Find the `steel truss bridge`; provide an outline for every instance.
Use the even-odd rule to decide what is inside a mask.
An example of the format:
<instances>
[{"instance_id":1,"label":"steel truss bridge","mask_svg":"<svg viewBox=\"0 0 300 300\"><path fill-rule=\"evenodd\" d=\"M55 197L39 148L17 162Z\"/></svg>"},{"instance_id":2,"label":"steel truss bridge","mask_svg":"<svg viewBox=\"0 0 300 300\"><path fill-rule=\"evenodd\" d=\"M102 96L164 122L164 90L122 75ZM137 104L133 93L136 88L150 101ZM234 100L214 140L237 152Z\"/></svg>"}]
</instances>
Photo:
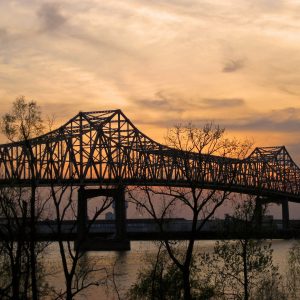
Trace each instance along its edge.
<instances>
[{"instance_id":1,"label":"steel truss bridge","mask_svg":"<svg viewBox=\"0 0 300 300\"><path fill-rule=\"evenodd\" d=\"M26 186L32 184L32 178L37 186L61 185L68 184L84 186L122 185L147 186L176 186L181 187L190 186L192 182L196 187L245 193L278 198L287 198L291 201L300 202L300 169L294 162L284 146L257 148L246 158L242 160L231 158L180 151L161 144L154 141L138 130L130 120L125 116L121 110L81 112L59 128L51 132L25 142L18 142L0 145L0 186ZM28 150L29 144L32 151Z\"/></svg>"},{"instance_id":2,"label":"steel truss bridge","mask_svg":"<svg viewBox=\"0 0 300 300\"><path fill-rule=\"evenodd\" d=\"M161 144L154 141L138 130L130 120L125 116L121 110L81 112L59 128L41 136L25 141L0 145L0 187L29 186L57 186L61 185L78 186L77 241L77 247L88 250L129 250L130 246L126 232L126 210L124 186L158 186L193 187L258 195L256 203L259 212L263 203L273 202L282 203L283 221L284 228L288 228L288 201L300 202L300 169L294 162L284 146L274 147L256 148L246 159L240 159L180 151ZM114 198L115 206L116 239L98 243L94 240L90 242L86 240L88 219L87 212L87 199L99 196L106 196Z\"/></svg>"}]
</instances>

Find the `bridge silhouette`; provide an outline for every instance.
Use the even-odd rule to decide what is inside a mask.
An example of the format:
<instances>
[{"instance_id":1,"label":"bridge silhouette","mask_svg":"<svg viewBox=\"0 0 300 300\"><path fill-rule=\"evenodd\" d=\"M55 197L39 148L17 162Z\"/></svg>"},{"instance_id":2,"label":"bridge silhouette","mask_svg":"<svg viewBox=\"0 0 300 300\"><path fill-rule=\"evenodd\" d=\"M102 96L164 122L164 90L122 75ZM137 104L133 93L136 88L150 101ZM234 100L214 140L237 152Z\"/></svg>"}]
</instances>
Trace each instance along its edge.
<instances>
[{"instance_id":1,"label":"bridge silhouette","mask_svg":"<svg viewBox=\"0 0 300 300\"><path fill-rule=\"evenodd\" d=\"M86 199L102 195L114 197L116 201L116 217L121 220L119 226L120 236L125 234L123 227L125 218L124 191L124 186L163 186L186 187L193 185L200 188L228 191L256 195L285 203L285 214L288 219L287 201L300 202L300 170L293 160L284 146L276 147L257 147L248 157L241 159L187 152L174 149L156 142L138 130L135 126L124 114L121 110L109 110L105 111L81 112L57 129L38 137L29 140L0 145L0 186L29 186L33 183L38 186L68 185L79 186L78 210L79 220L83 228L86 217ZM101 187L105 186L116 187L113 189L84 189L93 186Z\"/></svg>"}]
</instances>

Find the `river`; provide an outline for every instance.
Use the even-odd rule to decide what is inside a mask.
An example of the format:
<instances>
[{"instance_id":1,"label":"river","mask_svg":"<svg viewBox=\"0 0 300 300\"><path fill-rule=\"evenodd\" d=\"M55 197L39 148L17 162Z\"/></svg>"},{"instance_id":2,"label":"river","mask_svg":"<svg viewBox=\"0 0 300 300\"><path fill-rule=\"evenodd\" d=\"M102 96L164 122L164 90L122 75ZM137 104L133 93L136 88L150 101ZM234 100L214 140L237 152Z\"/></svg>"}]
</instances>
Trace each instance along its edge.
<instances>
[{"instance_id":1,"label":"river","mask_svg":"<svg viewBox=\"0 0 300 300\"><path fill-rule=\"evenodd\" d=\"M105 268L110 274L115 263L114 272L116 285L123 299L126 299L125 294L128 289L136 279L138 271L144 267L145 263L145 257L155 253L157 247L154 242L134 241L131 244L131 251L123 252L108 251L96 252L88 252L85 254L87 259L91 260L93 264L99 268ZM57 244L53 243L48 248L45 258L46 270L56 273L49 278L49 282L57 287L63 287L63 277L60 266L60 258L57 246ZM274 264L279 266L280 273L284 275L286 271L288 252L289 250L295 242L294 240L272 240L273 256L273 260ZM104 284L98 287L91 287L81 295L75 298L79 300L84 299L93 300L106 299L111 300L118 299L114 291L112 280L109 280L108 285ZM197 241L196 247L201 250L211 252L216 241ZM105 277L105 270L98 272L98 278Z\"/></svg>"}]
</instances>

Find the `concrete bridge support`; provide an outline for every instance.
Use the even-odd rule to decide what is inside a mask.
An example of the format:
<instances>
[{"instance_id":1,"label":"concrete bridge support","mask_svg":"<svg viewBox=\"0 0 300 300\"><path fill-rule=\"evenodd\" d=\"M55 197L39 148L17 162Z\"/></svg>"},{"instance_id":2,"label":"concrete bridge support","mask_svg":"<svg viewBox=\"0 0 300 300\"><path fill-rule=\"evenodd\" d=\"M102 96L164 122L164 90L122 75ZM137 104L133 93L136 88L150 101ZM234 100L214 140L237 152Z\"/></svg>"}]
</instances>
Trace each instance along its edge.
<instances>
[{"instance_id":1,"label":"concrete bridge support","mask_svg":"<svg viewBox=\"0 0 300 300\"><path fill-rule=\"evenodd\" d=\"M85 240L87 229L88 222L87 207L87 199L85 191L86 191L84 187L80 186L78 190L78 195L77 214L77 244L80 248L80 244Z\"/></svg>"},{"instance_id":2,"label":"concrete bridge support","mask_svg":"<svg viewBox=\"0 0 300 300\"><path fill-rule=\"evenodd\" d=\"M125 195L125 191L123 187L119 187L116 191L114 198L115 208L115 215L116 235L116 239L118 240L122 240L126 239L126 208Z\"/></svg>"},{"instance_id":3,"label":"concrete bridge support","mask_svg":"<svg viewBox=\"0 0 300 300\"><path fill-rule=\"evenodd\" d=\"M277 199L265 198L257 197L256 199L256 203L254 213L254 217L255 225L257 229L260 229L262 224L263 210L263 205L265 205L269 203L275 203L280 205L281 203L282 209L282 229L284 230L288 230L289 228L289 212L288 199L279 200Z\"/></svg>"},{"instance_id":4,"label":"concrete bridge support","mask_svg":"<svg viewBox=\"0 0 300 300\"><path fill-rule=\"evenodd\" d=\"M263 205L265 204L265 200L258 196L255 200L254 217L254 223L256 230L260 230L262 225L263 211Z\"/></svg>"},{"instance_id":5,"label":"concrete bridge support","mask_svg":"<svg viewBox=\"0 0 300 300\"><path fill-rule=\"evenodd\" d=\"M281 203L282 205L282 218L283 230L288 230L289 228L289 212L288 199L284 199L284 201L283 199Z\"/></svg>"},{"instance_id":6,"label":"concrete bridge support","mask_svg":"<svg viewBox=\"0 0 300 300\"><path fill-rule=\"evenodd\" d=\"M78 191L78 208L77 225L78 223L77 232L77 239L75 247L78 247L83 250L120 250L118 251L126 250L130 250L130 241L126 237L126 214L125 191L124 187L120 187L113 189L87 189L83 186L81 186ZM116 233L114 239L89 239L88 234L88 224L87 203L88 199L94 198L100 196L112 197L115 204L115 223Z\"/></svg>"}]
</instances>

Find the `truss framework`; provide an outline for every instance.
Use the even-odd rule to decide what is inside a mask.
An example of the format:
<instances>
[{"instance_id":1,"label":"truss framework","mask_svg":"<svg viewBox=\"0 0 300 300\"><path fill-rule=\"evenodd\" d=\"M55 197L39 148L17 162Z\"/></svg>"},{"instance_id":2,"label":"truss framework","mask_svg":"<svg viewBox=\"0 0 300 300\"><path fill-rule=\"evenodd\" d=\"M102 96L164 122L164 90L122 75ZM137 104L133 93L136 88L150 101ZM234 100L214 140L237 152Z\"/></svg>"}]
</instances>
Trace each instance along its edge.
<instances>
[{"instance_id":1,"label":"truss framework","mask_svg":"<svg viewBox=\"0 0 300 300\"><path fill-rule=\"evenodd\" d=\"M29 185L33 178L38 186L57 185L69 183L77 185L117 185L188 186L192 183L199 187L276 197L286 197L293 201L300 201L300 169L294 162L284 146L276 147L257 148L245 159L241 160L216 156L185 152L173 149L154 141L139 131L121 110L81 112L58 129L29 141L34 158L34 162L25 143L21 142L0 145L0 185ZM29 167L33 162L34 168Z\"/></svg>"}]
</instances>

